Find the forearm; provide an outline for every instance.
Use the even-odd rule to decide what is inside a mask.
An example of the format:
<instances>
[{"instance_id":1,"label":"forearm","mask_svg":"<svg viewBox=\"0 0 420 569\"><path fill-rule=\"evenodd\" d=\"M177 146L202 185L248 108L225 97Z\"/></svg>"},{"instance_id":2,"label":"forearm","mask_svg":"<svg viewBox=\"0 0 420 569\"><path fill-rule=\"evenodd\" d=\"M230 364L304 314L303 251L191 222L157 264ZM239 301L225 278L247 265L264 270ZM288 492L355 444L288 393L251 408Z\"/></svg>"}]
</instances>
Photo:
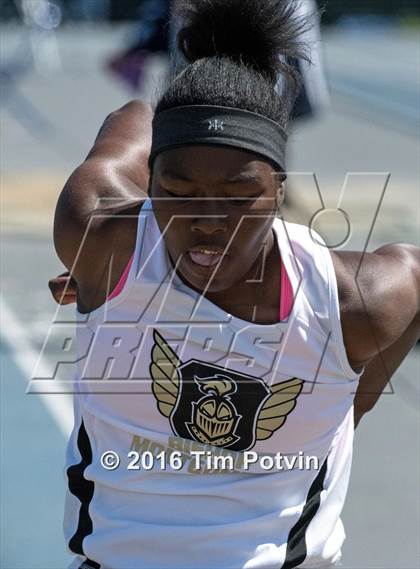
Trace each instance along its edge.
<instances>
[{"instance_id":1,"label":"forearm","mask_svg":"<svg viewBox=\"0 0 420 569\"><path fill-rule=\"evenodd\" d=\"M358 389L355 398L354 407L355 425L356 428L364 414L373 409L386 386L393 375L400 366L409 352L416 344L420 337L420 318L418 315L413 321L404 334L390 347L377 355L367 366L365 372L361 377Z\"/></svg>"}]
</instances>

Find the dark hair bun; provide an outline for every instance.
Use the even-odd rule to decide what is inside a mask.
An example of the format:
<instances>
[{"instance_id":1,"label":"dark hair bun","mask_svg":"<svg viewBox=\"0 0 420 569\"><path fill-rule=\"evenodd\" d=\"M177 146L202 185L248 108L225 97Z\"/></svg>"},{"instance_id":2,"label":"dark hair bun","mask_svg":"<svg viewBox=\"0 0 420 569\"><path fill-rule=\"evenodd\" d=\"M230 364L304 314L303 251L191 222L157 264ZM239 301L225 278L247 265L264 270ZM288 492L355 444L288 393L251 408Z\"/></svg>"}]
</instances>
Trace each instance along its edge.
<instances>
[{"instance_id":1,"label":"dark hair bun","mask_svg":"<svg viewBox=\"0 0 420 569\"><path fill-rule=\"evenodd\" d=\"M309 26L309 20L297 14L298 4L296 0L177 0L174 7L175 16L181 19L183 26L178 36L179 47L188 61L193 62L199 59L218 56L228 58L252 67L274 81L282 66L279 56L291 58L306 58L305 49L299 40L300 36Z\"/></svg>"}]
</instances>

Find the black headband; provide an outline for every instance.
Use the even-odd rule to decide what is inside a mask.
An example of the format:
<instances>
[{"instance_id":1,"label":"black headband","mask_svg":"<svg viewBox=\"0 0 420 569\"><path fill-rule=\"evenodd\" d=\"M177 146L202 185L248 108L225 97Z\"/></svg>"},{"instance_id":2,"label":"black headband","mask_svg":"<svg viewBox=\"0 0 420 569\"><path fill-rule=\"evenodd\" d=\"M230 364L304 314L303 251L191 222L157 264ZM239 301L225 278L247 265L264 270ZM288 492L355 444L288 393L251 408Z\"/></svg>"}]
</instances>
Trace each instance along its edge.
<instances>
[{"instance_id":1,"label":"black headband","mask_svg":"<svg viewBox=\"0 0 420 569\"><path fill-rule=\"evenodd\" d=\"M153 129L152 146L149 163L151 169L155 157L161 152L168 149L186 145L214 145L234 147L254 152L269 160L281 170L285 172L285 154L287 138L286 131L278 124L272 120L256 113L234 108L205 105L191 105L170 109L156 114L153 120Z\"/></svg>"}]
</instances>

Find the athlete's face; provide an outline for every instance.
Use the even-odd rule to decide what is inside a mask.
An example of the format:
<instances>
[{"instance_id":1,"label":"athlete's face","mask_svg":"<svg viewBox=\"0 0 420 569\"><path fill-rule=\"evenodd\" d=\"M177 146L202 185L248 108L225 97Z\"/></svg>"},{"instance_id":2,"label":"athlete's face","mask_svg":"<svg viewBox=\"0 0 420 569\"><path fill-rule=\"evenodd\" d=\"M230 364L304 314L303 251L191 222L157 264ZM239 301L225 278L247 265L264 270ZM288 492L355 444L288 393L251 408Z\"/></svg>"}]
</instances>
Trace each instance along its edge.
<instances>
[{"instance_id":1,"label":"athlete's face","mask_svg":"<svg viewBox=\"0 0 420 569\"><path fill-rule=\"evenodd\" d=\"M191 146L165 151L158 155L154 164L150 193L156 218L172 262L181 278L188 284L199 291L218 292L229 289L238 283L253 277L264 253L264 244L266 253L274 241L271 229L281 193L280 177L269 163L259 159L257 155L246 151L213 146Z\"/></svg>"}]
</instances>

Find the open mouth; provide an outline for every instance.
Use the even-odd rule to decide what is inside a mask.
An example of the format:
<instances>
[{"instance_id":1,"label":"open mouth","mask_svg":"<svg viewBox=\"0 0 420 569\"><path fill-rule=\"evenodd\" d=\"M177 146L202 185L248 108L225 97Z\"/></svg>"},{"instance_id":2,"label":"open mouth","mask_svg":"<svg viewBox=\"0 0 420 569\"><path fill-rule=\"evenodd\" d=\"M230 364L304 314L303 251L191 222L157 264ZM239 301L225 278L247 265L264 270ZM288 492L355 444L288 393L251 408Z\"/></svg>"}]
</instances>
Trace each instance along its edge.
<instances>
[{"instance_id":1,"label":"open mouth","mask_svg":"<svg viewBox=\"0 0 420 569\"><path fill-rule=\"evenodd\" d=\"M189 257L194 264L200 266L200 267L211 268L215 266L219 263L223 256L223 252L219 250L215 251L210 249L203 248L201 249L196 249L188 251Z\"/></svg>"}]
</instances>

